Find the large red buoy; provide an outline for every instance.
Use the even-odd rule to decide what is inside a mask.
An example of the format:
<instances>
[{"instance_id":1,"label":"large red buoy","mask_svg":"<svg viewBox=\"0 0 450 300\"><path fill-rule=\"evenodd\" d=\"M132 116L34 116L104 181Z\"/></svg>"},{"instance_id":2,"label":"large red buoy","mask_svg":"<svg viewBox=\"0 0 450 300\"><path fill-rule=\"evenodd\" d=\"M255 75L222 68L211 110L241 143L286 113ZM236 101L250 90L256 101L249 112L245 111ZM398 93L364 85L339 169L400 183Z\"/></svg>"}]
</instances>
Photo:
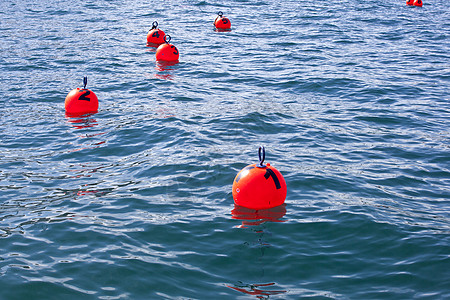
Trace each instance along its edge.
<instances>
[{"instance_id":1,"label":"large red buoy","mask_svg":"<svg viewBox=\"0 0 450 300\"><path fill-rule=\"evenodd\" d=\"M215 27L220 30L230 30L231 26L231 23L229 19L225 17L223 17L223 14L220 10L214 22Z\"/></svg>"},{"instance_id":2,"label":"large red buoy","mask_svg":"<svg viewBox=\"0 0 450 300\"><path fill-rule=\"evenodd\" d=\"M71 91L66 97L65 102L65 106L66 114L71 115L80 115L90 113L96 113L98 110L98 99L94 92L86 88L87 81L87 77L84 77L84 89L77 88Z\"/></svg>"},{"instance_id":3,"label":"large red buoy","mask_svg":"<svg viewBox=\"0 0 450 300\"><path fill-rule=\"evenodd\" d=\"M265 157L265 151L263 147L259 147L259 153L260 163L247 166L240 171L235 178L232 189L232 193L235 204L244 207L258 210L272 208L283 204L285 200L287 192L287 187L284 179L280 172L269 164L265 165L263 164Z\"/></svg>"},{"instance_id":4,"label":"large red buoy","mask_svg":"<svg viewBox=\"0 0 450 300\"><path fill-rule=\"evenodd\" d=\"M406 4L411 6L414 5L414 0L407 0L406 3Z\"/></svg>"},{"instance_id":5,"label":"large red buoy","mask_svg":"<svg viewBox=\"0 0 450 300\"><path fill-rule=\"evenodd\" d=\"M171 62L180 60L179 59L179 52L175 45L169 43L171 39L170 35L165 35L164 37L164 41L165 43L160 45L157 49L156 52L156 60L159 61L171 61Z\"/></svg>"},{"instance_id":6,"label":"large red buoy","mask_svg":"<svg viewBox=\"0 0 450 300\"><path fill-rule=\"evenodd\" d=\"M155 21L152 23L152 27L149 31L147 35L147 46L157 46L164 43L164 39L165 33L161 30L156 27L158 27L158 23L159 22Z\"/></svg>"},{"instance_id":7,"label":"large red buoy","mask_svg":"<svg viewBox=\"0 0 450 300\"><path fill-rule=\"evenodd\" d=\"M414 0L414 1L413 5L416 6L422 7L423 4L422 0Z\"/></svg>"}]
</instances>

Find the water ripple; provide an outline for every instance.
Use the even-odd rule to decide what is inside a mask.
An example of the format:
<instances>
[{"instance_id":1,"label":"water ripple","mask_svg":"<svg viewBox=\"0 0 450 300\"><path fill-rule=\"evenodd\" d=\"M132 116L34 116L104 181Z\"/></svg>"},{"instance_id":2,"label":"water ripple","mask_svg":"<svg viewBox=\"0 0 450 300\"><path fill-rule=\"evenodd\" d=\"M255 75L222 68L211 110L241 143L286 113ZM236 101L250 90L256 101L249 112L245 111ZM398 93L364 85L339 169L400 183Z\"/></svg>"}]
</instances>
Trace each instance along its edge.
<instances>
[{"instance_id":1,"label":"water ripple","mask_svg":"<svg viewBox=\"0 0 450 300\"><path fill-rule=\"evenodd\" d=\"M135 0L127 4L111 1L88 2L75 6L65 0L27 3L19 0L0 2L0 61L2 97L0 101L0 252L0 298L77 299L203 299L304 298L448 298L449 256L449 146L448 122L449 58L447 33L448 13L438 1L425 3L423 9L399 3L347 0L338 2L260 1L233 1L226 3L180 0L158 4ZM257 148L266 146L266 161L281 171L289 187L286 205L279 211L241 211L234 207L230 188L237 172L247 165L258 161ZM81 86L84 75L89 77L88 87L100 97L99 113L77 118L64 116L64 98L71 89ZM172 38L181 54L178 64L163 64L155 61L155 48L146 47L145 35L154 19ZM214 32L212 22L220 9L233 21L231 32Z\"/></svg>"}]
</instances>

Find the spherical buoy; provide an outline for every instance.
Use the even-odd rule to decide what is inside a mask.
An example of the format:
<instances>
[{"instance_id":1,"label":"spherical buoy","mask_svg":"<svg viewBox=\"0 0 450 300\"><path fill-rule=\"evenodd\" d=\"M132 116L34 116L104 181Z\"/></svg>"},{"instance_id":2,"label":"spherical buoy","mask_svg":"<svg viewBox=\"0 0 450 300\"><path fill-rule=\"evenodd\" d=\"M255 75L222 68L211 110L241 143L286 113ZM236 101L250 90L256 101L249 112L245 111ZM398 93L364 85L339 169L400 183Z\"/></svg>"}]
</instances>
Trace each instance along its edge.
<instances>
[{"instance_id":1,"label":"spherical buoy","mask_svg":"<svg viewBox=\"0 0 450 300\"><path fill-rule=\"evenodd\" d=\"M423 3L422 0L415 0L413 4L415 6L417 6L422 7Z\"/></svg>"},{"instance_id":2,"label":"spherical buoy","mask_svg":"<svg viewBox=\"0 0 450 300\"><path fill-rule=\"evenodd\" d=\"M158 26L157 20L152 23L152 27L149 31L147 35L147 45L150 46L157 46L164 43L164 39L165 33L161 30L157 28Z\"/></svg>"},{"instance_id":3,"label":"spherical buoy","mask_svg":"<svg viewBox=\"0 0 450 300\"><path fill-rule=\"evenodd\" d=\"M220 10L214 22L215 27L220 30L230 30L231 26L231 23L229 19L225 17L223 17L223 14Z\"/></svg>"},{"instance_id":4,"label":"spherical buoy","mask_svg":"<svg viewBox=\"0 0 450 300\"><path fill-rule=\"evenodd\" d=\"M263 147L259 147L259 153L260 163L249 165L244 168L238 173L233 182L232 193L235 204L244 207L257 210L272 208L283 204L285 200L287 192L287 187L284 179L280 172L269 164L263 165L265 155L265 151ZM261 155L261 150L263 154Z\"/></svg>"},{"instance_id":5,"label":"spherical buoy","mask_svg":"<svg viewBox=\"0 0 450 300\"><path fill-rule=\"evenodd\" d=\"M407 0L406 3L406 4L411 6L414 5L414 0Z\"/></svg>"},{"instance_id":6,"label":"spherical buoy","mask_svg":"<svg viewBox=\"0 0 450 300\"><path fill-rule=\"evenodd\" d=\"M169 43L171 39L170 35L165 35L164 37L164 41L165 43L160 45L157 49L156 52L156 60L159 61L178 61L179 57L179 52L175 45Z\"/></svg>"},{"instance_id":7,"label":"spherical buoy","mask_svg":"<svg viewBox=\"0 0 450 300\"><path fill-rule=\"evenodd\" d=\"M86 88L87 81L87 77L84 77L84 89L77 88L73 90L66 96L65 103L65 109L67 114L72 115L78 115L90 113L96 113L98 110L98 99L94 92Z\"/></svg>"}]
</instances>

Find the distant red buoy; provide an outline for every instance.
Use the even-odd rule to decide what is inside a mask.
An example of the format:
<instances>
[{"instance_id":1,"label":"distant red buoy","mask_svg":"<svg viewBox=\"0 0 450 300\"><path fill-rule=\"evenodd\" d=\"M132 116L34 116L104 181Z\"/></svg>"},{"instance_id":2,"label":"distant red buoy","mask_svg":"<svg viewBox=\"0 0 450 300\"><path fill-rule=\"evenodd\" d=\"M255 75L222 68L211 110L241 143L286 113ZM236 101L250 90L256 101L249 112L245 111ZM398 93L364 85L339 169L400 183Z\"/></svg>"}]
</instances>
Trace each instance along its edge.
<instances>
[{"instance_id":1,"label":"distant red buoy","mask_svg":"<svg viewBox=\"0 0 450 300\"><path fill-rule=\"evenodd\" d=\"M98 99L94 92L86 88L87 81L87 77L84 77L84 89L77 88L71 91L66 97L65 102L65 106L66 114L73 115L78 115L90 113L97 113L99 105L98 103Z\"/></svg>"},{"instance_id":2,"label":"distant red buoy","mask_svg":"<svg viewBox=\"0 0 450 300\"><path fill-rule=\"evenodd\" d=\"M406 3L406 4L411 6L414 5L414 0L407 0Z\"/></svg>"},{"instance_id":3,"label":"distant red buoy","mask_svg":"<svg viewBox=\"0 0 450 300\"><path fill-rule=\"evenodd\" d=\"M415 6L422 7L423 3L422 0L414 0L413 6L414 5Z\"/></svg>"},{"instance_id":4,"label":"distant red buoy","mask_svg":"<svg viewBox=\"0 0 450 300\"><path fill-rule=\"evenodd\" d=\"M159 61L169 61L173 62L179 60L179 52L175 45L169 43L171 39L170 35L165 35L164 38L165 43L160 45L157 49L156 52L156 60Z\"/></svg>"},{"instance_id":5,"label":"distant red buoy","mask_svg":"<svg viewBox=\"0 0 450 300\"><path fill-rule=\"evenodd\" d=\"M164 43L164 39L165 33L161 30L157 28L158 26L157 20L152 23L152 27L149 31L147 35L147 45L150 46L157 46Z\"/></svg>"},{"instance_id":6,"label":"distant red buoy","mask_svg":"<svg viewBox=\"0 0 450 300\"><path fill-rule=\"evenodd\" d=\"M263 165L265 155L265 151L263 147L259 147L259 151L260 163L247 166L240 171L235 178L232 189L232 193L235 204L244 207L257 210L272 208L283 204L285 200L287 192L287 187L284 179L280 172L269 164ZM263 154L261 157L261 149Z\"/></svg>"},{"instance_id":7,"label":"distant red buoy","mask_svg":"<svg viewBox=\"0 0 450 300\"><path fill-rule=\"evenodd\" d=\"M231 23L229 19L225 17L223 17L223 14L220 10L214 22L215 27L220 30L230 30L231 26Z\"/></svg>"}]
</instances>

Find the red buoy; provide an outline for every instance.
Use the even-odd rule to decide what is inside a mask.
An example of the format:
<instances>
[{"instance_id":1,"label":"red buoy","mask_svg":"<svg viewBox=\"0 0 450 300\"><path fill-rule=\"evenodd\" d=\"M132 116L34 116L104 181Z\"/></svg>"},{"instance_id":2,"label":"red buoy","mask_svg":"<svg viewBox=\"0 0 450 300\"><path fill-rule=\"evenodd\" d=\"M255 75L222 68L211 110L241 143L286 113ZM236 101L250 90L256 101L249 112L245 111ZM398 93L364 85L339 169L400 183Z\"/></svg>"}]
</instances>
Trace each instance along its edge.
<instances>
[{"instance_id":1,"label":"red buoy","mask_svg":"<svg viewBox=\"0 0 450 300\"><path fill-rule=\"evenodd\" d=\"M232 189L232 193L235 204L244 207L258 210L272 208L283 204L285 200L287 192L287 187L284 179L280 172L269 164L263 166L263 162L265 157L265 151L263 147L259 147L259 151L260 163L247 166L240 171L235 178ZM261 157L261 149L263 154Z\"/></svg>"},{"instance_id":2,"label":"red buoy","mask_svg":"<svg viewBox=\"0 0 450 300\"><path fill-rule=\"evenodd\" d=\"M164 39L165 33L161 30L157 28L158 26L157 20L152 23L152 27L149 31L147 35L147 45L150 46L157 46L164 43Z\"/></svg>"},{"instance_id":3,"label":"red buoy","mask_svg":"<svg viewBox=\"0 0 450 300\"><path fill-rule=\"evenodd\" d=\"M413 4L415 6L422 7L423 3L422 0L415 0Z\"/></svg>"},{"instance_id":4,"label":"red buoy","mask_svg":"<svg viewBox=\"0 0 450 300\"><path fill-rule=\"evenodd\" d=\"M220 10L214 22L215 27L220 30L230 30L231 26L231 23L229 19L225 17L223 17L223 14Z\"/></svg>"},{"instance_id":5,"label":"red buoy","mask_svg":"<svg viewBox=\"0 0 450 300\"><path fill-rule=\"evenodd\" d=\"M73 115L80 115L90 113L96 113L98 110L98 99L94 92L86 88L87 81L87 77L84 77L84 89L77 88L71 91L66 97L65 102L65 106L66 114Z\"/></svg>"},{"instance_id":6,"label":"red buoy","mask_svg":"<svg viewBox=\"0 0 450 300\"><path fill-rule=\"evenodd\" d=\"M414 5L414 0L407 0L406 3L406 4L411 6Z\"/></svg>"},{"instance_id":7,"label":"red buoy","mask_svg":"<svg viewBox=\"0 0 450 300\"><path fill-rule=\"evenodd\" d=\"M165 43L160 45L157 49L156 52L156 60L159 61L178 61L179 57L179 52L175 45L169 43L171 39L170 35L165 35L164 38Z\"/></svg>"}]
</instances>

